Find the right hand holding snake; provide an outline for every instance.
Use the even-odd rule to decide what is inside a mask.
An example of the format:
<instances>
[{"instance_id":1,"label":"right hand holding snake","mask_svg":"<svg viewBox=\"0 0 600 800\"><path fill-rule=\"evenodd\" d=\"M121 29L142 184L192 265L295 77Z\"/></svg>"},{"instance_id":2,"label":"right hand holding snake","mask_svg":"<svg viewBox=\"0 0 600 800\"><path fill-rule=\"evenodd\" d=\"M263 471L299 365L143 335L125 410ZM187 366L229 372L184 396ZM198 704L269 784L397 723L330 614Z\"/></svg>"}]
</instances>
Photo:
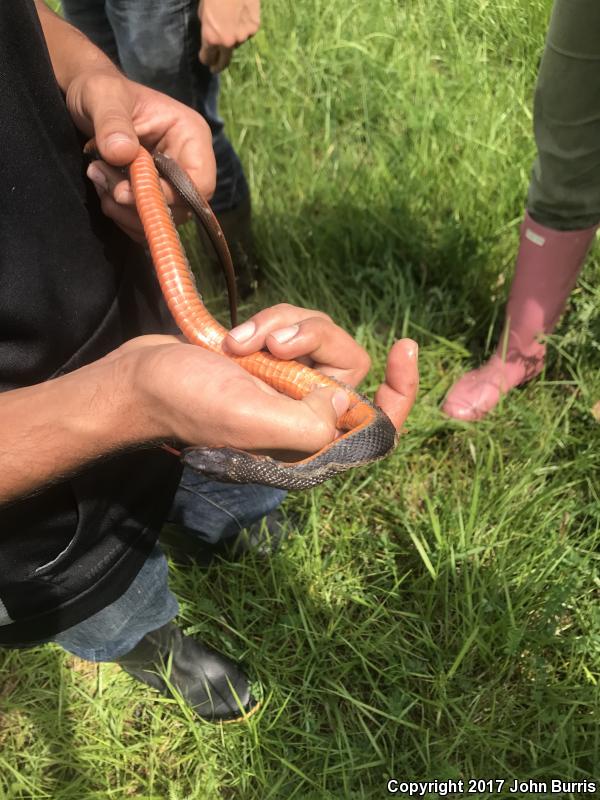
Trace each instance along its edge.
<instances>
[{"instance_id":1,"label":"right hand holding snake","mask_svg":"<svg viewBox=\"0 0 600 800\"><path fill-rule=\"evenodd\" d=\"M294 400L280 394L226 357L183 342L173 336L151 335L131 340L109 357L122 359L122 369L136 396L136 408L141 428L139 438L147 440L174 440L197 446L232 447L255 452L313 453L336 438L336 421L348 404L342 390L316 389L302 400ZM234 336L227 336L226 348L241 355L264 346L280 358L301 358L329 375L333 374L350 385L358 383L368 370L370 362L367 353L344 331L323 314L282 304L260 312L248 321L255 331L245 342L236 342ZM395 344L389 354L385 381L375 398L399 430L414 403L418 386L417 349L415 342L405 339ZM278 335L297 326L299 331L286 342L278 342Z\"/></svg>"},{"instance_id":2,"label":"right hand holding snake","mask_svg":"<svg viewBox=\"0 0 600 800\"><path fill-rule=\"evenodd\" d=\"M226 348L236 355L246 355L264 348L280 359L299 361L325 374L353 387L358 386L368 373L371 363L369 355L348 333L338 326L323 312L305 309L286 304L280 304L257 313L249 320L230 332L225 341ZM415 401L419 383L418 366L418 346L412 339L404 339L395 343L388 355L385 380L377 391L375 401L390 418L397 430L401 429Z\"/></svg>"}]
</instances>

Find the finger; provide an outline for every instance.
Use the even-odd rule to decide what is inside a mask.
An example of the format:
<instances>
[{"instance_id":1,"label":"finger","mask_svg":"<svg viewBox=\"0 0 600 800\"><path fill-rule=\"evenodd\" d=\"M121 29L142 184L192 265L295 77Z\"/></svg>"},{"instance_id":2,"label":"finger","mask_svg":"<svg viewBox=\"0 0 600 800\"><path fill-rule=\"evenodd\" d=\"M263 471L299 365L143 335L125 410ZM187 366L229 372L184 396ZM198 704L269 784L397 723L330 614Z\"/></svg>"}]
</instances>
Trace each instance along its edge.
<instances>
[{"instance_id":1,"label":"finger","mask_svg":"<svg viewBox=\"0 0 600 800\"><path fill-rule=\"evenodd\" d=\"M87 170L87 175L93 182L97 190L108 193L117 204L135 206L135 199L130 182L120 169L113 167L101 161L96 161L91 163ZM179 196L166 181L161 180L161 184L166 201L170 205L173 218L177 225L186 223L193 215L184 199Z\"/></svg>"},{"instance_id":2,"label":"finger","mask_svg":"<svg viewBox=\"0 0 600 800\"><path fill-rule=\"evenodd\" d=\"M356 385L363 379L370 369L370 358L364 349L345 331L330 321L319 317L311 317L294 325L276 329L266 336L266 346L271 353L281 359L297 359L307 356L315 369L342 382Z\"/></svg>"},{"instance_id":3,"label":"finger","mask_svg":"<svg viewBox=\"0 0 600 800\"><path fill-rule=\"evenodd\" d=\"M246 355L256 350L266 348L274 355L285 360L307 360L316 369L343 382L356 386L370 370L370 358L364 349L345 331L330 320L326 315L286 306L282 306L262 312L230 333L225 345L233 352L240 355ZM319 315L305 317L314 313Z\"/></svg>"},{"instance_id":4,"label":"finger","mask_svg":"<svg viewBox=\"0 0 600 800\"><path fill-rule=\"evenodd\" d=\"M180 167L186 172L198 191L205 199L209 199L213 194L216 182L216 165L212 143L212 135L209 127L201 116L191 109L182 106L181 114L160 139L152 144L156 150L177 161ZM161 181L167 202L171 205L187 209L187 204L168 182Z\"/></svg>"},{"instance_id":5,"label":"finger","mask_svg":"<svg viewBox=\"0 0 600 800\"><path fill-rule=\"evenodd\" d=\"M132 118L132 109L130 101L123 88L119 87L114 92L114 83L110 84L113 91L103 92L101 83L92 84L91 97L86 98L86 105L94 127L94 133L97 147L103 159L108 163L117 166L123 166L130 163L136 156L139 146L139 141L134 129Z\"/></svg>"},{"instance_id":6,"label":"finger","mask_svg":"<svg viewBox=\"0 0 600 800\"><path fill-rule=\"evenodd\" d=\"M418 364L418 345L413 340L403 339L394 344L388 356L385 381L379 388L375 396L375 401L390 418L396 429L400 430L406 419L415 401L419 385Z\"/></svg>"},{"instance_id":7,"label":"finger","mask_svg":"<svg viewBox=\"0 0 600 800\"><path fill-rule=\"evenodd\" d=\"M215 61L210 68L212 74L217 74L227 68L232 58L233 48L222 46L217 46L217 56Z\"/></svg>"},{"instance_id":8,"label":"finger","mask_svg":"<svg viewBox=\"0 0 600 800\"><path fill-rule=\"evenodd\" d=\"M260 26L261 10L259 0L254 0L250 3L246 3L242 10L241 20L246 24L246 31L249 38L258 32Z\"/></svg>"},{"instance_id":9,"label":"finger","mask_svg":"<svg viewBox=\"0 0 600 800\"><path fill-rule=\"evenodd\" d=\"M283 358L297 358L306 354L311 358L315 369L337 379L354 386L360 383L370 370L371 360L365 349L359 345L350 334L329 320L314 317L299 323L298 334L287 339L288 333L280 330L272 332L267 340L267 346L275 354ZM282 342L282 338L287 340Z\"/></svg>"},{"instance_id":10,"label":"finger","mask_svg":"<svg viewBox=\"0 0 600 800\"><path fill-rule=\"evenodd\" d=\"M216 64L219 56L217 46L203 42L199 52L199 60L210 69Z\"/></svg>"},{"instance_id":11,"label":"finger","mask_svg":"<svg viewBox=\"0 0 600 800\"><path fill-rule=\"evenodd\" d=\"M295 325L308 317L321 317L328 321L329 317L320 311L301 308L287 303L282 303L260 311L249 319L229 332L224 342L226 349L237 355L248 355L265 347L267 335L274 331Z\"/></svg>"},{"instance_id":12,"label":"finger","mask_svg":"<svg viewBox=\"0 0 600 800\"><path fill-rule=\"evenodd\" d=\"M141 243L145 243L145 237L141 223L136 211L132 208L118 204L114 200L108 192L102 190L96 189L99 196L103 213L111 219L135 241Z\"/></svg>"},{"instance_id":13,"label":"finger","mask_svg":"<svg viewBox=\"0 0 600 800\"><path fill-rule=\"evenodd\" d=\"M102 161L94 161L89 166L86 173L88 178L93 181L97 188L109 193L112 198L118 203L125 205L133 205L135 201L130 182L120 169L111 166Z\"/></svg>"},{"instance_id":14,"label":"finger","mask_svg":"<svg viewBox=\"0 0 600 800\"><path fill-rule=\"evenodd\" d=\"M349 401L347 394L341 390L329 388L318 388L300 401L281 396L266 396L261 390L259 399L254 403L248 391L247 398L247 417L248 434L247 438L238 426L237 436L247 439L243 449L248 449L275 452L282 451L307 454L316 452L335 439L337 435L336 422L348 407Z\"/></svg>"}]
</instances>

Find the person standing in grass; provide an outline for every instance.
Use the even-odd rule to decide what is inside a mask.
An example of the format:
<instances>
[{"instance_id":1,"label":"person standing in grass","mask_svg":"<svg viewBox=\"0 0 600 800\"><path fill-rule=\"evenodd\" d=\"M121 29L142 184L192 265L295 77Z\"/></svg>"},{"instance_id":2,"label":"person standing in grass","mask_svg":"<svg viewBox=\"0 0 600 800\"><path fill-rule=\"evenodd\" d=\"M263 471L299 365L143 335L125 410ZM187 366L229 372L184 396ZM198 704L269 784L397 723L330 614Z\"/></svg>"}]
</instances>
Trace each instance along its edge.
<instances>
[{"instance_id":1,"label":"person standing in grass","mask_svg":"<svg viewBox=\"0 0 600 800\"><path fill-rule=\"evenodd\" d=\"M78 28L133 80L169 95L199 112L210 126L217 167L216 189L211 199L211 206L221 225L232 253L240 294L247 297L254 284L256 268L251 228L251 206L249 189L240 160L224 131L224 124L218 113L219 73L229 65L234 49L257 33L260 23L260 0L117 0L61 0L62 9L66 19ZM97 162L95 177L100 184L108 178L106 165Z\"/></svg>"},{"instance_id":2,"label":"person standing in grass","mask_svg":"<svg viewBox=\"0 0 600 800\"><path fill-rule=\"evenodd\" d=\"M553 331L565 307L600 222L600 4L595 0L556 0L538 76L534 108L534 126L538 155L533 169L514 276L507 307L504 329L495 353L484 366L466 374L452 387L443 405L445 414L460 420L478 420L495 407L503 394L537 376L543 368L546 348L540 337Z\"/></svg>"},{"instance_id":3,"label":"person standing in grass","mask_svg":"<svg viewBox=\"0 0 600 800\"><path fill-rule=\"evenodd\" d=\"M15 0L0 4L0 121L4 157L0 161L0 446L0 647L20 647L51 641L90 661L117 661L134 677L167 694L160 667L170 664L170 681L200 717L212 720L237 719L255 707L248 678L239 665L185 634L171 622L179 607L167 586L167 562L157 545L158 533L167 518L183 525L192 537L214 540L236 534L280 505L283 492L258 486L225 486L182 471L178 461L156 445L165 440L257 450L316 451L334 438L336 417L348 404L346 392L319 389L301 401L289 400L241 370L232 360L176 339L145 251L128 238L141 239L141 227L126 180L94 190L85 177L82 143L93 135L103 158L116 168L132 162L141 143L169 152L208 197L215 186L215 166L208 125L195 111L166 96L126 79L100 50L38 0ZM240 355L266 348L281 358L302 357L351 385L357 383L369 368L368 355L324 314L283 304L261 312L228 334L227 348ZM415 344L405 339L390 350L386 379L375 398L399 428L414 402L418 379ZM173 204L175 219L184 211Z\"/></svg>"}]
</instances>

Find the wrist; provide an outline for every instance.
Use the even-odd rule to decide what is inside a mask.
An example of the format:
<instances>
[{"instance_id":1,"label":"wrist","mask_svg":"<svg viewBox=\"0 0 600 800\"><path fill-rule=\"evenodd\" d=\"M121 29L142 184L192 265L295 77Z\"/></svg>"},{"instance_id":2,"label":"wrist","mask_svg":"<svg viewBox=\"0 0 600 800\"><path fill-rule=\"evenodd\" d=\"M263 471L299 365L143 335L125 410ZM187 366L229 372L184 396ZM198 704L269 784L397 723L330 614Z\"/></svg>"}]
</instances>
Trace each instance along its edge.
<instances>
[{"instance_id":1,"label":"wrist","mask_svg":"<svg viewBox=\"0 0 600 800\"><path fill-rule=\"evenodd\" d=\"M59 419L58 415L53 411L58 403L66 403L65 413L60 417L60 424L64 426L66 436L72 440L77 448L96 456L104 455L110 452L140 443L148 437L136 404L136 393L129 377L128 356L112 354L47 384L49 414Z\"/></svg>"},{"instance_id":2,"label":"wrist","mask_svg":"<svg viewBox=\"0 0 600 800\"><path fill-rule=\"evenodd\" d=\"M116 74L120 74L109 58L82 33L48 8L43 0L36 0L36 6L50 55L55 75L62 91L66 94L74 80L84 71L100 69L112 71Z\"/></svg>"},{"instance_id":3,"label":"wrist","mask_svg":"<svg viewBox=\"0 0 600 800\"><path fill-rule=\"evenodd\" d=\"M166 396L164 383L161 379L162 369L161 365L165 350L174 346L166 344L156 346L135 348L126 353L115 363L116 381L120 388L121 396L117 399L111 413L132 421L129 430L122 435L130 437L132 443L150 442L176 438L176 433L170 422L172 411L169 406L168 387Z\"/></svg>"}]
</instances>

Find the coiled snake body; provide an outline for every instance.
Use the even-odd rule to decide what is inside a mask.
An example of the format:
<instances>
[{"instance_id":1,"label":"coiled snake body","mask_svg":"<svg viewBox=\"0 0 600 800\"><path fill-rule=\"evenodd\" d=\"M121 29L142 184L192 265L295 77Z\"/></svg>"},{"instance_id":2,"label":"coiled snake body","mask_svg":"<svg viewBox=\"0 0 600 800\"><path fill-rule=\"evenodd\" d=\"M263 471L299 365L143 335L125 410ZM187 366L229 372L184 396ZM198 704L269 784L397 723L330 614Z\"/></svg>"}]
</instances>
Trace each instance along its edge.
<instances>
[{"instance_id":1,"label":"coiled snake body","mask_svg":"<svg viewBox=\"0 0 600 800\"><path fill-rule=\"evenodd\" d=\"M388 416L362 395L333 379L294 361L283 361L264 351L248 356L234 356L223 351L222 343L228 332L209 313L203 304L160 185L159 174L169 181L190 206L206 230L221 259L229 269L230 310L235 321L235 299L230 256L221 230L208 204L201 196L185 172L172 160L161 154L151 155L141 146L139 153L128 169L137 206L164 298L178 326L188 341L229 357L250 373L291 398L300 399L317 387L343 387L350 399L349 409L338 419L337 426L343 434L317 453L301 461L288 463L230 448L191 447L184 450L180 456L185 464L216 480L238 483L255 483L287 489L310 488L343 471L381 459L394 448L398 436Z\"/></svg>"}]
</instances>

